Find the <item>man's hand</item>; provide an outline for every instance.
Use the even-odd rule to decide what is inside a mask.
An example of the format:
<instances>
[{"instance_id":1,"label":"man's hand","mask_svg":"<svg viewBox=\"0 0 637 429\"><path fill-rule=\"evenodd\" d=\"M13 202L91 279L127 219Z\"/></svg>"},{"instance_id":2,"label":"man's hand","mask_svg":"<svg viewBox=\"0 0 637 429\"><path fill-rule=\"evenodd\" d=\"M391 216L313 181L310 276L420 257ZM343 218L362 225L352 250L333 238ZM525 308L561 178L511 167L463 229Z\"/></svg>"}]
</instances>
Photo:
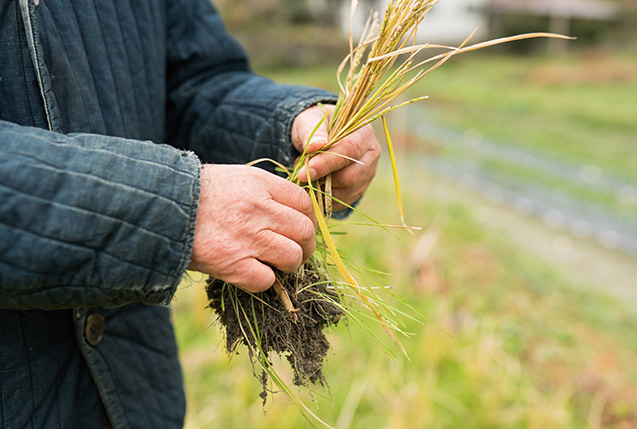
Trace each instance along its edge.
<instances>
[{"instance_id":1,"label":"man's hand","mask_svg":"<svg viewBox=\"0 0 637 429\"><path fill-rule=\"evenodd\" d=\"M381 149L370 124L369 124L341 141L330 149L329 152L314 156L309 163L310 177L312 181L332 173L333 196L346 203L351 204L361 197L375 175L378 161L381 153ZM302 152L313 130L326 114L326 108L331 112L335 106L320 106L316 105L307 109L297 116L292 126L292 141L297 151ZM320 149L327 141L328 136L326 123L323 123L313 136L307 148L307 152L314 152ZM300 171L299 179L304 182L308 181L305 168ZM335 204L333 209L338 210L345 208L339 204ZM352 161L346 157L358 160L361 164Z\"/></svg>"},{"instance_id":2,"label":"man's hand","mask_svg":"<svg viewBox=\"0 0 637 429\"><path fill-rule=\"evenodd\" d=\"M309 196L302 188L286 180L258 168L236 165L204 165L202 169L201 190L196 221L193 251L189 269L206 273L252 292L263 291L276 281L272 266L284 272L293 272L312 255L315 248L315 237L316 219Z\"/></svg>"}]
</instances>

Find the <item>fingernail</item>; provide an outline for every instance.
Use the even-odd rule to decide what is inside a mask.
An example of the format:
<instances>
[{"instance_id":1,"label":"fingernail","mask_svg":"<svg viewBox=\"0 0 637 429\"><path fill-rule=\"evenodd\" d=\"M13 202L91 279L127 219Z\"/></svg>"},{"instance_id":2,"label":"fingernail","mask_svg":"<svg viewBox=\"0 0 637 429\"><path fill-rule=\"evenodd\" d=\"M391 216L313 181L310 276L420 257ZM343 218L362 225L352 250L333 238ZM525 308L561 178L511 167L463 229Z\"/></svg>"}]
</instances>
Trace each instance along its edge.
<instances>
[{"instance_id":1,"label":"fingernail","mask_svg":"<svg viewBox=\"0 0 637 429\"><path fill-rule=\"evenodd\" d=\"M313 168L309 167L309 172L305 172L303 176L305 181L309 180L308 179L308 173L309 173L309 176L310 180L315 180L316 172Z\"/></svg>"},{"instance_id":2,"label":"fingernail","mask_svg":"<svg viewBox=\"0 0 637 429\"><path fill-rule=\"evenodd\" d=\"M298 178L302 181L307 183L308 181L308 171L306 167L302 167L300 171L299 170ZM312 168L310 166L309 170L309 174L310 180L315 180L316 175L316 171Z\"/></svg>"},{"instance_id":3,"label":"fingernail","mask_svg":"<svg viewBox=\"0 0 637 429\"><path fill-rule=\"evenodd\" d=\"M322 140L316 140L309 143L307 148L307 152L314 152L320 150L326 143L326 141L321 139Z\"/></svg>"},{"instance_id":4,"label":"fingernail","mask_svg":"<svg viewBox=\"0 0 637 429\"><path fill-rule=\"evenodd\" d=\"M306 171L306 167L302 167L299 171L298 176L299 180L303 181L301 182L306 182L307 180Z\"/></svg>"}]
</instances>

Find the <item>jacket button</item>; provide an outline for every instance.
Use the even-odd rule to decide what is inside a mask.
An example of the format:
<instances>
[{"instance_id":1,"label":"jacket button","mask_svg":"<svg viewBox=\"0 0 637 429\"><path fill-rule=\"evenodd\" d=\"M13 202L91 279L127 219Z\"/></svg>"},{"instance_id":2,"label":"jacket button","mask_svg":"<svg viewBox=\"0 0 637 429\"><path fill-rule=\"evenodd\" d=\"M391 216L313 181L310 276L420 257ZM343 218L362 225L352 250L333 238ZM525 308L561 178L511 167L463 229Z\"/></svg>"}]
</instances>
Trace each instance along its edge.
<instances>
[{"instance_id":1,"label":"jacket button","mask_svg":"<svg viewBox=\"0 0 637 429\"><path fill-rule=\"evenodd\" d=\"M85 333L85 338L88 344L94 347L98 345L101 341L103 337L105 328L105 322L102 314L95 313L88 316L86 320L84 335Z\"/></svg>"}]
</instances>

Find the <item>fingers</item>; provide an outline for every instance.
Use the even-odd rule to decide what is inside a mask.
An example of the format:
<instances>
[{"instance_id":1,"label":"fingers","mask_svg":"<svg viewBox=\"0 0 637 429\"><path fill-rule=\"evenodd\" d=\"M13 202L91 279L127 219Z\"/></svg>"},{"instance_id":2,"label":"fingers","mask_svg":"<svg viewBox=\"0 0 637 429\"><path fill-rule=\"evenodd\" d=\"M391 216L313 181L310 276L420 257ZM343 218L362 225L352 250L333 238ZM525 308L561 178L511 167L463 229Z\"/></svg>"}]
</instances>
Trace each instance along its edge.
<instances>
[{"instance_id":1,"label":"fingers","mask_svg":"<svg viewBox=\"0 0 637 429\"><path fill-rule=\"evenodd\" d=\"M285 243L268 235L272 234L280 236L290 241L298 246L301 255L296 268L303 262L307 261L314 251L316 246L315 232L316 230L316 222L308 217L294 210L284 206L280 206L272 210L272 214L267 223L267 228L261 233L266 235L262 238L264 246L271 246L280 245L283 247ZM273 263L276 266L286 272L286 270Z\"/></svg>"},{"instance_id":2,"label":"fingers","mask_svg":"<svg viewBox=\"0 0 637 429\"><path fill-rule=\"evenodd\" d=\"M272 268L254 258L247 258L236 264L236 268L235 272L226 276L224 280L246 291L255 293L264 291L273 285L275 280L275 274Z\"/></svg>"},{"instance_id":3,"label":"fingers","mask_svg":"<svg viewBox=\"0 0 637 429\"><path fill-rule=\"evenodd\" d=\"M224 276L225 280L245 290L252 292L262 291L270 287L274 282L275 277L272 266L285 273L291 273L297 270L312 254L315 248L315 242L313 232L313 227L310 223L307 235L311 234L311 238L306 238L303 244L297 242L271 230L265 230L253 238L257 245L255 253L251 256L235 264L233 272Z\"/></svg>"},{"instance_id":4,"label":"fingers","mask_svg":"<svg viewBox=\"0 0 637 429\"><path fill-rule=\"evenodd\" d=\"M308 145L307 152L313 152L319 149L327 143L328 135L326 117L329 113L334 110L335 106L331 105L325 105L323 106L315 105L301 112L293 122L292 131L292 141L295 148L299 153L302 153L306 144ZM317 125L323 121L320 127L316 129ZM311 138L309 145L307 140Z\"/></svg>"},{"instance_id":5,"label":"fingers","mask_svg":"<svg viewBox=\"0 0 637 429\"><path fill-rule=\"evenodd\" d=\"M206 165L202 170L202 181L211 185L202 187L196 221L190 267L231 283L250 291L264 290L274 283L273 267L285 272L292 272L311 257L316 247L315 232L317 222L309 195L300 187L286 180L254 167L213 165Z\"/></svg>"},{"instance_id":6,"label":"fingers","mask_svg":"<svg viewBox=\"0 0 637 429\"><path fill-rule=\"evenodd\" d=\"M311 180L315 180L328 174L332 173L332 187L334 197L347 204L351 204L361 197L375 176L377 167L381 152L380 145L376 139L372 128L368 126L357 132L333 147L329 152L317 155L311 160L309 164ZM302 181L307 181L306 172L302 170L299 176ZM341 204L335 203L334 210L340 210L344 208ZM355 163L352 158L359 161Z\"/></svg>"},{"instance_id":7,"label":"fingers","mask_svg":"<svg viewBox=\"0 0 637 429\"><path fill-rule=\"evenodd\" d=\"M369 169L373 165L375 167L376 162L380 155L380 146L370 125L366 126L335 145L327 152L316 155L309 162L310 179L315 180L331 173L337 172L351 165L357 164L362 171ZM305 183L307 180L307 174L304 167L299 174L299 179Z\"/></svg>"},{"instance_id":8,"label":"fingers","mask_svg":"<svg viewBox=\"0 0 637 429\"><path fill-rule=\"evenodd\" d=\"M310 258L316 247L314 223L307 217L290 208L281 206L278 210L280 215L272 217L268 223L270 228L261 230L252 237L253 251L245 264L246 273L238 273L236 282L231 282L236 285L252 292L267 289L273 284L274 280L272 266L283 272L290 273L295 271Z\"/></svg>"},{"instance_id":9,"label":"fingers","mask_svg":"<svg viewBox=\"0 0 637 429\"><path fill-rule=\"evenodd\" d=\"M348 145L344 145L338 144L331 148L329 152L324 153L314 156L309 162L309 172L310 180L314 181L327 175L333 172L338 171L353 163L352 159L358 159L361 155L354 149L358 149ZM299 173L299 179L303 182L308 182L307 169L304 166Z\"/></svg>"},{"instance_id":10,"label":"fingers","mask_svg":"<svg viewBox=\"0 0 637 429\"><path fill-rule=\"evenodd\" d=\"M300 267L303 262L304 255L301 246L297 243L285 237L270 231L264 234L268 237L268 245L261 248L259 254L255 258L286 273L291 273Z\"/></svg>"},{"instance_id":11,"label":"fingers","mask_svg":"<svg viewBox=\"0 0 637 429\"><path fill-rule=\"evenodd\" d=\"M367 151L361 158L359 163L352 163L339 170L332 173L333 187L336 188L346 188L350 187L354 188L364 185L368 185L375 175L379 158L380 149L379 151L371 150Z\"/></svg>"},{"instance_id":12,"label":"fingers","mask_svg":"<svg viewBox=\"0 0 637 429\"><path fill-rule=\"evenodd\" d=\"M292 241L300 246L302 253L302 262L307 261L313 253L316 247L316 216L312 219L305 216L300 216L294 212L287 216L281 216L282 222L278 225L275 232Z\"/></svg>"},{"instance_id":13,"label":"fingers","mask_svg":"<svg viewBox=\"0 0 637 429\"><path fill-rule=\"evenodd\" d=\"M302 214L308 218L316 228L317 221L310 198L306 191L299 186L277 176L270 175L274 183L269 187L269 191L272 201L284 206L292 209L297 212Z\"/></svg>"}]
</instances>

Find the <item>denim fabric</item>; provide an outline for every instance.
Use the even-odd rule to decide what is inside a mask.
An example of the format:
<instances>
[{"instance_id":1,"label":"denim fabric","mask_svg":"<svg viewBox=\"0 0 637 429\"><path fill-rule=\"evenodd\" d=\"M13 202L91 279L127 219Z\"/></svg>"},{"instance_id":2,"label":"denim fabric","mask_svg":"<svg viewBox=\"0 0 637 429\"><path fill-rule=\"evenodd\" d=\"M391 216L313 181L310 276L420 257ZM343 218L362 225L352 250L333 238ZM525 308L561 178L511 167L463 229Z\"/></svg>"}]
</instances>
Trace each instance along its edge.
<instances>
[{"instance_id":1,"label":"denim fabric","mask_svg":"<svg viewBox=\"0 0 637 429\"><path fill-rule=\"evenodd\" d=\"M116 306L134 302L165 304L169 302L188 264L199 189L199 170L197 158L168 146L90 134L62 134L0 122L1 147L0 198L3 202L0 214L0 264L3 268L0 279L0 308L40 309L59 309L93 305Z\"/></svg>"},{"instance_id":2,"label":"denim fabric","mask_svg":"<svg viewBox=\"0 0 637 429\"><path fill-rule=\"evenodd\" d=\"M0 277L0 427L103 427L107 415L114 427L180 427L183 423L185 403L175 341L167 307L190 259L199 191L199 162L244 162L266 156L290 165L295 154L290 143L290 127L295 116L310 104L335 100L332 94L308 88L278 85L252 74L240 46L226 34L218 15L208 0L40 0L37 9L32 0L0 0ZM85 336L87 317L99 314L105 322L102 341L91 346Z\"/></svg>"},{"instance_id":3,"label":"denim fabric","mask_svg":"<svg viewBox=\"0 0 637 429\"><path fill-rule=\"evenodd\" d=\"M75 340L73 313L67 310L51 311L29 310L31 311L0 311L0 364L0 428L25 428L30 427L45 428L104 428L106 415L95 384L90 375L89 369Z\"/></svg>"},{"instance_id":4,"label":"denim fabric","mask_svg":"<svg viewBox=\"0 0 637 429\"><path fill-rule=\"evenodd\" d=\"M44 128L48 126L41 96L29 48L21 11L18 1L8 1L2 0L0 6L0 118L10 122L22 125L31 125Z\"/></svg>"},{"instance_id":5,"label":"denim fabric","mask_svg":"<svg viewBox=\"0 0 637 429\"><path fill-rule=\"evenodd\" d=\"M319 102L336 102L336 97L326 91L297 86L288 86L276 84L267 79L254 75L249 69L244 52L234 39L228 36L219 17L206 1L177 0L168 3L168 89L167 140L175 146L195 151L204 162L223 163L242 163L261 158L270 158L290 166L297 155L290 142L292 119L306 108Z\"/></svg>"}]
</instances>

